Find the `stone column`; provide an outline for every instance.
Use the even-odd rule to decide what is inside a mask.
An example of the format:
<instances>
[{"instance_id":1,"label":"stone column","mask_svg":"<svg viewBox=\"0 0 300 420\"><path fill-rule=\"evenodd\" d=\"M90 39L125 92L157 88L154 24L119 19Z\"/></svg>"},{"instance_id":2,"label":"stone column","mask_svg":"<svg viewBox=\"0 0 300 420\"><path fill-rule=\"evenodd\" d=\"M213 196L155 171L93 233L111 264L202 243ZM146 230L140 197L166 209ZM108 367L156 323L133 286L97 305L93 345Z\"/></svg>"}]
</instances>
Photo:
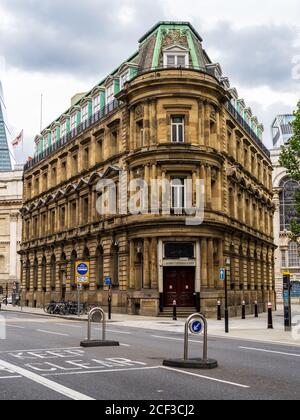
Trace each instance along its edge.
<instances>
[{"instance_id":1,"label":"stone column","mask_svg":"<svg viewBox=\"0 0 300 420\"><path fill-rule=\"evenodd\" d=\"M208 269L207 262L207 240L208 239L205 238L201 239L201 287L205 289L206 288L208 288L208 272L207 267Z\"/></svg>"},{"instance_id":2,"label":"stone column","mask_svg":"<svg viewBox=\"0 0 300 420\"><path fill-rule=\"evenodd\" d=\"M158 243L157 238L152 238L151 245L151 289L156 290L158 289L158 262L157 253Z\"/></svg>"},{"instance_id":3,"label":"stone column","mask_svg":"<svg viewBox=\"0 0 300 420\"><path fill-rule=\"evenodd\" d=\"M129 280L129 285L130 289L134 289L135 287L135 247L134 242L132 239L130 242L130 259Z\"/></svg>"},{"instance_id":4,"label":"stone column","mask_svg":"<svg viewBox=\"0 0 300 420\"><path fill-rule=\"evenodd\" d=\"M9 272L11 281L12 280L17 280L17 227L18 215L16 214L11 214L10 219L10 270Z\"/></svg>"},{"instance_id":5,"label":"stone column","mask_svg":"<svg viewBox=\"0 0 300 420\"><path fill-rule=\"evenodd\" d=\"M212 181L211 174L211 168L212 167L208 166L206 168L206 197L207 207L210 208L211 208L212 204L212 196L211 179Z\"/></svg>"},{"instance_id":6,"label":"stone column","mask_svg":"<svg viewBox=\"0 0 300 420\"><path fill-rule=\"evenodd\" d=\"M209 104L207 102L205 105L205 109L204 128L204 136L205 146L209 147L211 146L210 141L210 116L211 108Z\"/></svg>"},{"instance_id":7,"label":"stone column","mask_svg":"<svg viewBox=\"0 0 300 420\"><path fill-rule=\"evenodd\" d=\"M144 281L144 289L150 289L150 263L149 256L150 246L150 242L148 238L147 238L145 239L144 240L144 268L143 266L144 272L144 277L143 275Z\"/></svg>"},{"instance_id":8,"label":"stone column","mask_svg":"<svg viewBox=\"0 0 300 420\"><path fill-rule=\"evenodd\" d=\"M208 239L208 247L207 251L208 255L207 262L208 260L208 272L209 276L208 280L209 288L213 289L215 287L214 276L214 252L213 239Z\"/></svg>"}]
</instances>

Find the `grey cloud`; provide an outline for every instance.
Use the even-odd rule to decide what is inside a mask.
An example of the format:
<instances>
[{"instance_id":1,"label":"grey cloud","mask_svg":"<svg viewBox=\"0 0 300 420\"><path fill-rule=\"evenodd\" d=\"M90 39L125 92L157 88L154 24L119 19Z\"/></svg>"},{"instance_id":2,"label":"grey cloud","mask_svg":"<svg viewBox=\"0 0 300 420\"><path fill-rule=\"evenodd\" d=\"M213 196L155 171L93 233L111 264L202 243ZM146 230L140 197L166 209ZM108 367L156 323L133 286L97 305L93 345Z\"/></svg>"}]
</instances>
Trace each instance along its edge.
<instances>
[{"instance_id":1,"label":"grey cloud","mask_svg":"<svg viewBox=\"0 0 300 420\"><path fill-rule=\"evenodd\" d=\"M210 46L217 50L222 60L221 63L224 71L233 82L247 87L268 86L275 90L287 91L295 88L299 90L299 82L292 79L292 58L296 55L300 53L299 48L295 48L295 43L300 33L300 29L286 25L278 25L272 24L266 25L245 27L240 29L234 29L228 22L224 22L206 33L205 38L208 54Z\"/></svg>"},{"instance_id":2,"label":"grey cloud","mask_svg":"<svg viewBox=\"0 0 300 420\"><path fill-rule=\"evenodd\" d=\"M70 73L82 76L86 75L92 77L98 74L105 74L111 71L130 55L132 54L137 46L137 40L151 26L158 20L164 18L160 0L141 0L137 2L130 0L87 0L83 2L79 0L25 0L2 0L2 6L16 18L16 26L8 33L1 33L0 55L4 55L9 65L31 71ZM121 18L128 8L133 10L134 18L131 23Z\"/></svg>"}]
</instances>

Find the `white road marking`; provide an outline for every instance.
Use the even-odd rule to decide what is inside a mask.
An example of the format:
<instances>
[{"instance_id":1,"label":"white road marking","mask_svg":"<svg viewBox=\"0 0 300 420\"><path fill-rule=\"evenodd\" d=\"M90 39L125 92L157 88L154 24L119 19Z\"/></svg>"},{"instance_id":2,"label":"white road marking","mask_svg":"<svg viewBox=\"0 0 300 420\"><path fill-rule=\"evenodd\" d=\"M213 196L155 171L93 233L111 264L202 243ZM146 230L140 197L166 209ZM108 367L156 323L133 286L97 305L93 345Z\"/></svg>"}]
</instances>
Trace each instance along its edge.
<instances>
[{"instance_id":1,"label":"white road marking","mask_svg":"<svg viewBox=\"0 0 300 420\"><path fill-rule=\"evenodd\" d=\"M185 371L167 367L163 366L159 367L162 369L163 369L179 373L184 374L191 376L216 382L233 386L241 388L248 389L251 387L249 386L248 386L232 382L215 378L205 376L197 374L190 372Z\"/></svg>"},{"instance_id":2,"label":"white road marking","mask_svg":"<svg viewBox=\"0 0 300 420\"><path fill-rule=\"evenodd\" d=\"M35 349L23 350L25 349L16 350L12 350L0 351L0 354L15 353L21 353L36 352L46 351L65 350L82 350L82 348L80 347L62 347L64 348L59 348Z\"/></svg>"},{"instance_id":3,"label":"white road marking","mask_svg":"<svg viewBox=\"0 0 300 420\"><path fill-rule=\"evenodd\" d=\"M121 342L120 346L127 347L131 347L131 345L122 343Z\"/></svg>"},{"instance_id":4,"label":"white road marking","mask_svg":"<svg viewBox=\"0 0 300 420\"><path fill-rule=\"evenodd\" d=\"M160 366L153 366L155 367L151 367L131 368L118 369L100 370L89 371L71 372L63 373L43 374L42 376L46 377L55 376L59 376L78 375L90 374L105 373L124 372L137 371L152 370L159 369L162 367Z\"/></svg>"},{"instance_id":5,"label":"white road marking","mask_svg":"<svg viewBox=\"0 0 300 420\"><path fill-rule=\"evenodd\" d=\"M108 330L106 331L109 332L119 334L128 335L132 335L132 333L122 331Z\"/></svg>"},{"instance_id":6,"label":"white road marking","mask_svg":"<svg viewBox=\"0 0 300 420\"><path fill-rule=\"evenodd\" d=\"M275 354L289 356L296 357L300 357L300 354L286 353L287 352L274 351L263 349L254 348L248 347L244 347L240 346L239 348L245 350L249 350L259 352Z\"/></svg>"},{"instance_id":7,"label":"white road marking","mask_svg":"<svg viewBox=\"0 0 300 420\"><path fill-rule=\"evenodd\" d=\"M57 323L55 325L67 327L82 329L84 327L82 326L69 324Z\"/></svg>"},{"instance_id":8,"label":"white road marking","mask_svg":"<svg viewBox=\"0 0 300 420\"><path fill-rule=\"evenodd\" d=\"M166 337L162 336L152 335L153 338L163 339L168 340L179 341L183 342L185 340L183 339L171 337ZM198 344L202 341L198 340L200 341L193 340L189 340L190 343L196 343Z\"/></svg>"},{"instance_id":9,"label":"white road marking","mask_svg":"<svg viewBox=\"0 0 300 420\"><path fill-rule=\"evenodd\" d=\"M38 332L44 333L52 335L55 335L68 337L70 336L67 334L63 334L49 331L43 330L35 330Z\"/></svg>"},{"instance_id":10,"label":"white road marking","mask_svg":"<svg viewBox=\"0 0 300 420\"><path fill-rule=\"evenodd\" d=\"M14 325L7 324L6 326L10 328L25 329L25 327L18 326Z\"/></svg>"},{"instance_id":11,"label":"white road marking","mask_svg":"<svg viewBox=\"0 0 300 420\"><path fill-rule=\"evenodd\" d=\"M21 375L23 377L43 386L51 390L67 397L73 400L81 401L86 400L86 401L91 400L95 400L90 397L71 389L49 380L32 372L26 370L22 368L6 362L0 359L0 366L6 369L12 370L17 374Z\"/></svg>"},{"instance_id":12,"label":"white road marking","mask_svg":"<svg viewBox=\"0 0 300 420\"><path fill-rule=\"evenodd\" d=\"M18 379L23 377L21 376L7 376L3 377L0 377L0 380L6 379L4 380L11 379Z\"/></svg>"}]
</instances>

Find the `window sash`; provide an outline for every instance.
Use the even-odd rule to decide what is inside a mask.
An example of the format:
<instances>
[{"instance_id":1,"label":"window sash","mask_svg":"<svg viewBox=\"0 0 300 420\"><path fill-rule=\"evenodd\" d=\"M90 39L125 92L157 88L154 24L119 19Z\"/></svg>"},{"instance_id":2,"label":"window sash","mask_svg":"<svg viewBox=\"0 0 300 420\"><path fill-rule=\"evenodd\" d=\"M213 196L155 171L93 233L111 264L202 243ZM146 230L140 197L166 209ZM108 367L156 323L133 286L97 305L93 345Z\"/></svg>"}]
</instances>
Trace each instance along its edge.
<instances>
[{"instance_id":1,"label":"window sash","mask_svg":"<svg viewBox=\"0 0 300 420\"><path fill-rule=\"evenodd\" d=\"M74 130L77 126L77 114L75 114L71 116L71 130Z\"/></svg>"},{"instance_id":2,"label":"window sash","mask_svg":"<svg viewBox=\"0 0 300 420\"><path fill-rule=\"evenodd\" d=\"M184 143L185 139L184 136L184 126L185 128L184 118L182 117L173 117L172 120L172 142L179 143ZM182 121L180 122L179 123L179 118Z\"/></svg>"},{"instance_id":3,"label":"window sash","mask_svg":"<svg viewBox=\"0 0 300 420\"><path fill-rule=\"evenodd\" d=\"M172 181L171 185L172 195L172 208L176 210L182 210L186 208L186 181L185 179L179 180L177 179Z\"/></svg>"},{"instance_id":4,"label":"window sash","mask_svg":"<svg viewBox=\"0 0 300 420\"><path fill-rule=\"evenodd\" d=\"M100 95L97 95L97 96L93 98L93 113L95 114L100 111Z\"/></svg>"},{"instance_id":5,"label":"window sash","mask_svg":"<svg viewBox=\"0 0 300 420\"><path fill-rule=\"evenodd\" d=\"M88 105L87 105L83 107L82 110L82 115L81 122L85 122L88 118Z\"/></svg>"}]
</instances>

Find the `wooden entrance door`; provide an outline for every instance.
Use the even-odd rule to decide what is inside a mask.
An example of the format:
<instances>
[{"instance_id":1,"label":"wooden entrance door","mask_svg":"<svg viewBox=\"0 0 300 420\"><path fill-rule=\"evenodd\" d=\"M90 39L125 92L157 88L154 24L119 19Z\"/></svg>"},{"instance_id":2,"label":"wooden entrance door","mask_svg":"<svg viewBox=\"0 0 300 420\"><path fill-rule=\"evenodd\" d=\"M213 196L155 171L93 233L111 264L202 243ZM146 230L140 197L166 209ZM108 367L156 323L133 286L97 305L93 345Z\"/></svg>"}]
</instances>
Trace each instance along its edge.
<instances>
[{"instance_id":1,"label":"wooden entrance door","mask_svg":"<svg viewBox=\"0 0 300 420\"><path fill-rule=\"evenodd\" d=\"M165 307L169 307L173 306L173 301L176 300L178 307L195 307L195 268L176 267L174 268L164 268L164 303Z\"/></svg>"}]
</instances>

